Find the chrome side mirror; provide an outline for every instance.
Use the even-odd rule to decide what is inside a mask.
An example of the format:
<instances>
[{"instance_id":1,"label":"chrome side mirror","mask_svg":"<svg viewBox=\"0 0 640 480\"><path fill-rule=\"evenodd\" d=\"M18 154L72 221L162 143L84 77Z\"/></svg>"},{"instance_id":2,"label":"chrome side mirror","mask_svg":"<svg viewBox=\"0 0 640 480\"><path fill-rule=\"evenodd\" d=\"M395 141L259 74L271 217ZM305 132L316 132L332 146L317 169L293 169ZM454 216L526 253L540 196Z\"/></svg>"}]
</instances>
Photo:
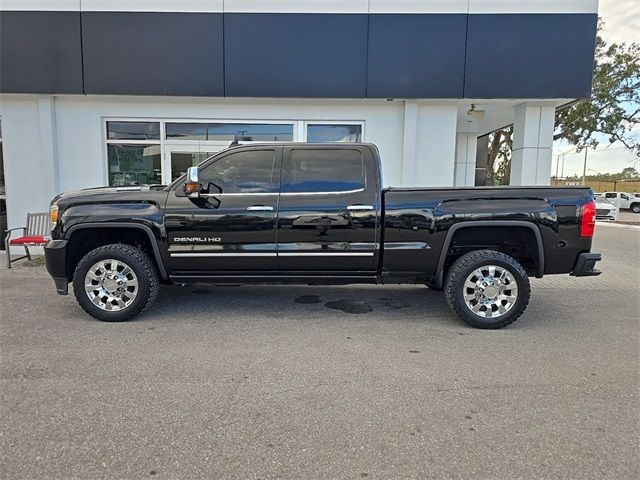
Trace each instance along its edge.
<instances>
[{"instance_id":1,"label":"chrome side mirror","mask_svg":"<svg viewBox=\"0 0 640 480\"><path fill-rule=\"evenodd\" d=\"M200 192L202 188L199 182L198 175L198 166L188 167L186 182L184 188L185 192L189 198L200 198Z\"/></svg>"},{"instance_id":2,"label":"chrome side mirror","mask_svg":"<svg viewBox=\"0 0 640 480\"><path fill-rule=\"evenodd\" d=\"M190 183L199 183L198 176L198 168L197 166L193 166L188 168L187 173L187 182Z\"/></svg>"}]
</instances>

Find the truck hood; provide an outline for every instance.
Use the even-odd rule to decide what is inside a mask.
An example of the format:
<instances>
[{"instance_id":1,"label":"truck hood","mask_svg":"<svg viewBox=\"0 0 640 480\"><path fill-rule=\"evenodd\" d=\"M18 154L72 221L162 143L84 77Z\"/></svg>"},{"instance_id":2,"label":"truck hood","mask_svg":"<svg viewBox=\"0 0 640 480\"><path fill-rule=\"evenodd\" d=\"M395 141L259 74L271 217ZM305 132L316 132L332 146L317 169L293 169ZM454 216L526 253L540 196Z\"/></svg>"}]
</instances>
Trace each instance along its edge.
<instances>
[{"instance_id":1,"label":"truck hood","mask_svg":"<svg viewBox=\"0 0 640 480\"><path fill-rule=\"evenodd\" d=\"M54 198L51 203L61 206L65 206L75 204L114 202L146 202L154 202L158 200L158 194L162 192L166 195L166 192L161 191L166 187L162 185L141 185L137 186L107 187L97 187L61 193Z\"/></svg>"}]
</instances>

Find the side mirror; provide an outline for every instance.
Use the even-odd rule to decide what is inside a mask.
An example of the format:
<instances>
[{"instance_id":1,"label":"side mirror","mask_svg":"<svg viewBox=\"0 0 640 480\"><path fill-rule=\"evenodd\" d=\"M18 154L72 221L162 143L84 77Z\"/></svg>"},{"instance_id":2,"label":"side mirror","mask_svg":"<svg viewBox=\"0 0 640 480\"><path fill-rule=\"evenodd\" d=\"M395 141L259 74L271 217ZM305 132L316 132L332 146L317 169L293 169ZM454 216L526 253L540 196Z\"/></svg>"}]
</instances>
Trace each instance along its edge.
<instances>
[{"instance_id":1,"label":"side mirror","mask_svg":"<svg viewBox=\"0 0 640 480\"><path fill-rule=\"evenodd\" d=\"M201 186L198 179L198 167L188 167L186 182L184 188L185 193L191 198L199 198L202 187Z\"/></svg>"}]
</instances>

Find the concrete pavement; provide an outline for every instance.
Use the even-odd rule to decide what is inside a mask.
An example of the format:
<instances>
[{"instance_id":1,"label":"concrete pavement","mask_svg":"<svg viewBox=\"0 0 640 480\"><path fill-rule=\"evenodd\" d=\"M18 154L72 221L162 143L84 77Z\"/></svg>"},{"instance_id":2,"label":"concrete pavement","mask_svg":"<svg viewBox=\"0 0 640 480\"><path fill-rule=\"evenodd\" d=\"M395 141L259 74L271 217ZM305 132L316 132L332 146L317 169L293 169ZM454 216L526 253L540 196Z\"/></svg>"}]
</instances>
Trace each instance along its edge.
<instances>
[{"instance_id":1,"label":"concrete pavement","mask_svg":"<svg viewBox=\"0 0 640 480\"><path fill-rule=\"evenodd\" d=\"M306 478L458 478L462 479L555 478L639 478L640 229L598 225L594 249L604 252L603 276L592 278L549 277L534 281L529 311L511 327L498 331L471 330L449 311L441 294L422 287L216 287L212 286L164 287L155 306L137 321L120 324L103 324L85 315L72 297L59 297L39 265L0 271L0 398L2 410L0 478L6 479L57 478Z\"/></svg>"}]
</instances>

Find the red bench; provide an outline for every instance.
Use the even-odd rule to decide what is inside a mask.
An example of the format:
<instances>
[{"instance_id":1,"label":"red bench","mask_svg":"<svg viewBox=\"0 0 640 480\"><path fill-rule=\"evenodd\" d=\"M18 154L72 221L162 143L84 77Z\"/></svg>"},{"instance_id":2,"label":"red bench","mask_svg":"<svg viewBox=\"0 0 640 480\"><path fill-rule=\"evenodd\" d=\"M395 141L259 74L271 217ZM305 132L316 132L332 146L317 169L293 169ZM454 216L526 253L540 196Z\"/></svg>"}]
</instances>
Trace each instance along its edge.
<instances>
[{"instance_id":1,"label":"red bench","mask_svg":"<svg viewBox=\"0 0 640 480\"><path fill-rule=\"evenodd\" d=\"M11 268L11 264L16 261L25 258L32 259L29 250L29 246L44 246L50 238L50 222L48 212L42 213L31 213L27 214L26 226L6 230L5 244L7 263L7 268ZM26 254L12 259L10 253L10 247L23 247ZM22 237L11 238L13 231L22 230Z\"/></svg>"}]
</instances>

